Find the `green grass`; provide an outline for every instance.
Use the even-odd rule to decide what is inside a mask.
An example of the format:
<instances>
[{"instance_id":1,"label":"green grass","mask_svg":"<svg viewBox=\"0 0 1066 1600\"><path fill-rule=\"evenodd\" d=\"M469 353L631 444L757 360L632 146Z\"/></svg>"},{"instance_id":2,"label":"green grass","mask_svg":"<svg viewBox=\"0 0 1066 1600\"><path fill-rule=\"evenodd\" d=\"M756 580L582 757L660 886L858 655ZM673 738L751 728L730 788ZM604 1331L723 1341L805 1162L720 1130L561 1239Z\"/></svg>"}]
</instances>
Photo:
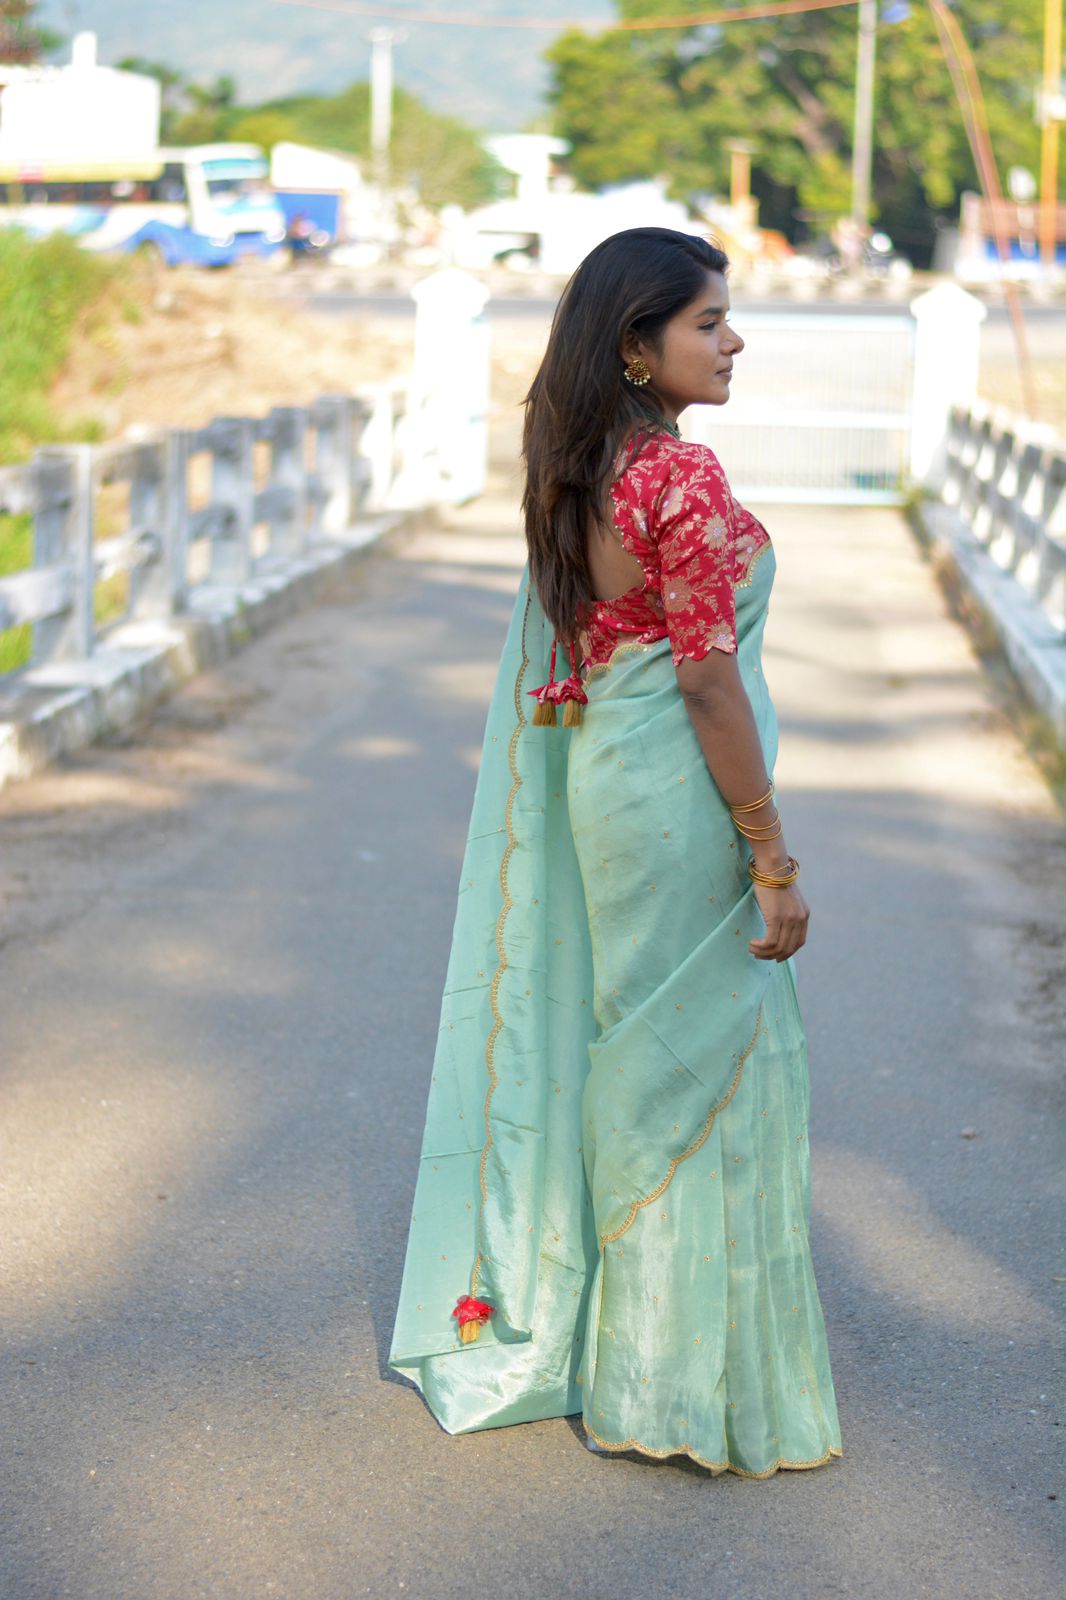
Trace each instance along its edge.
<instances>
[{"instance_id":1,"label":"green grass","mask_svg":"<svg viewBox=\"0 0 1066 1600\"><path fill-rule=\"evenodd\" d=\"M25 461L37 444L83 439L99 433L99 424L92 418L71 423L55 414L47 395L67 358L75 326L114 287L123 282L129 270L127 262L94 256L62 233L36 241L17 228L0 229L0 346L4 350L0 371L0 463Z\"/></svg>"},{"instance_id":2,"label":"green grass","mask_svg":"<svg viewBox=\"0 0 1066 1600\"><path fill-rule=\"evenodd\" d=\"M100 439L104 427L96 418L63 419L51 406L48 395L69 354L72 338L79 321L105 323L116 315L135 322L141 313L133 300L120 294L131 270L129 262L94 256L62 233L35 241L18 228L1 228L0 237L0 464L27 462L38 445ZM32 518L0 515L0 577L33 565ZM0 632L0 675L25 664L30 655L31 629L25 626Z\"/></svg>"},{"instance_id":3,"label":"green grass","mask_svg":"<svg viewBox=\"0 0 1066 1600\"><path fill-rule=\"evenodd\" d=\"M32 518L28 513L15 516L0 515L0 577L23 570L32 564L33 535ZM0 630L0 675L23 665L29 658L31 647L31 629L29 624L6 630Z\"/></svg>"}]
</instances>

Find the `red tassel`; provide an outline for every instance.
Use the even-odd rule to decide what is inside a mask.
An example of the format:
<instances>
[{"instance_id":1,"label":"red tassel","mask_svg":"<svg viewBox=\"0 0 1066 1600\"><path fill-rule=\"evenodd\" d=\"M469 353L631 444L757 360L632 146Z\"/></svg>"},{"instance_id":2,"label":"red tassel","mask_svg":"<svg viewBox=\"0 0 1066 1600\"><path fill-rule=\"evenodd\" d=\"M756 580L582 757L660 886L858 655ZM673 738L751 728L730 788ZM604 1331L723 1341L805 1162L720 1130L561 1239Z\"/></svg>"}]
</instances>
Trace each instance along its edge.
<instances>
[{"instance_id":1,"label":"red tassel","mask_svg":"<svg viewBox=\"0 0 1066 1600\"><path fill-rule=\"evenodd\" d=\"M553 639L548 683L527 692L538 700L532 720L534 726L553 726L557 723L556 705L564 705L563 725L567 727L578 725L582 720L581 707L587 703L588 698L577 670L575 645L571 642L569 649L571 671L569 676L560 682L555 681L555 671L557 639Z\"/></svg>"},{"instance_id":2,"label":"red tassel","mask_svg":"<svg viewBox=\"0 0 1066 1600\"><path fill-rule=\"evenodd\" d=\"M458 1301L452 1313L459 1320L459 1338L465 1343L474 1341L478 1336L481 1325L488 1320L495 1308L486 1302L480 1301L469 1295L463 1295Z\"/></svg>"}]
</instances>

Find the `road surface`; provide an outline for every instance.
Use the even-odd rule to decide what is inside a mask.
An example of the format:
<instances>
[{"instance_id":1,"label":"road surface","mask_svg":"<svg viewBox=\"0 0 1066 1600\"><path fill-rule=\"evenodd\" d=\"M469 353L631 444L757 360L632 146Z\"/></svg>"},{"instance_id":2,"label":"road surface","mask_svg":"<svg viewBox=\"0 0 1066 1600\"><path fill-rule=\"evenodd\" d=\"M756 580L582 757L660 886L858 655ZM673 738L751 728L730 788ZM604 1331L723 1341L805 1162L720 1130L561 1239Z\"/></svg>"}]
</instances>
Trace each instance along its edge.
<instances>
[{"instance_id":1,"label":"road surface","mask_svg":"<svg viewBox=\"0 0 1066 1600\"><path fill-rule=\"evenodd\" d=\"M984 1600L1055 1593L1055 1298L1061 1291L1054 1117L1066 873L1060 816L990 692L897 512L774 508L765 513L780 561L765 664L782 723L779 796L813 918L796 966L812 1061L813 1246L834 1368L845 1456L832 1467L759 1481L711 1477L691 1461L592 1456L575 1417L451 1438L387 1363L465 832L487 700L522 561L512 478L438 530L376 552L333 602L293 618L193 684L136 733L0 794L3 1396L0 1588L5 1600L351 1600L360 1596L727 1600Z\"/></svg>"}]
</instances>

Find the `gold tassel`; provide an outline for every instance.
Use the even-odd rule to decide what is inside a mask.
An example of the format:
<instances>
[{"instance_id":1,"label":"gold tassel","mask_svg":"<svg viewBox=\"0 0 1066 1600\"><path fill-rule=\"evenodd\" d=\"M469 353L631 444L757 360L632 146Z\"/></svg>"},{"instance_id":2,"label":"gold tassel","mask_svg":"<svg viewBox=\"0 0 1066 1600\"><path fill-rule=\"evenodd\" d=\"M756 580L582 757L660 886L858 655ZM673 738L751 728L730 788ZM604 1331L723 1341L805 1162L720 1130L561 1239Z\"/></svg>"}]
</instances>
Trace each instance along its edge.
<instances>
[{"instance_id":1,"label":"gold tassel","mask_svg":"<svg viewBox=\"0 0 1066 1600\"><path fill-rule=\"evenodd\" d=\"M537 703L533 714L532 721L534 726L555 726L557 721L555 705L551 702L546 701Z\"/></svg>"},{"instance_id":2,"label":"gold tassel","mask_svg":"<svg viewBox=\"0 0 1066 1600\"><path fill-rule=\"evenodd\" d=\"M480 1323L475 1317L461 1324L459 1330L459 1334L461 1341L465 1343L473 1341L477 1339L480 1331Z\"/></svg>"},{"instance_id":3,"label":"gold tassel","mask_svg":"<svg viewBox=\"0 0 1066 1600\"><path fill-rule=\"evenodd\" d=\"M563 727L571 727L580 725L583 719L583 707L581 702L575 699L569 699L565 702L563 718Z\"/></svg>"}]
</instances>

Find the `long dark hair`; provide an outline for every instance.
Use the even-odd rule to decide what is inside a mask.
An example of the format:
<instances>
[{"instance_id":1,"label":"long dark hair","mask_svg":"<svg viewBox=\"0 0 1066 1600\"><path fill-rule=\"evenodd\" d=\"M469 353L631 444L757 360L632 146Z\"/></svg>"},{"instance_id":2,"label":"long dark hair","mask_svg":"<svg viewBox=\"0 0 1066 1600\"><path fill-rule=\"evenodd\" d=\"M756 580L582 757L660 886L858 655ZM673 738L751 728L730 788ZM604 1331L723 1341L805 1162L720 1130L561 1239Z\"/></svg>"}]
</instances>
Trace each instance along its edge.
<instances>
[{"instance_id":1,"label":"long dark hair","mask_svg":"<svg viewBox=\"0 0 1066 1600\"><path fill-rule=\"evenodd\" d=\"M725 274L730 263L722 250L705 239L664 227L627 228L605 239L588 254L568 281L555 311L546 351L525 401L523 444L526 478L522 501L531 575L544 611L562 641L576 638L582 607L594 603L585 546L589 515L605 526L612 466L622 445L631 442L630 463L655 423L665 418L652 387L636 387L626 380L619 347L630 329L655 351L661 350L664 325L698 295L709 270Z\"/></svg>"}]
</instances>

